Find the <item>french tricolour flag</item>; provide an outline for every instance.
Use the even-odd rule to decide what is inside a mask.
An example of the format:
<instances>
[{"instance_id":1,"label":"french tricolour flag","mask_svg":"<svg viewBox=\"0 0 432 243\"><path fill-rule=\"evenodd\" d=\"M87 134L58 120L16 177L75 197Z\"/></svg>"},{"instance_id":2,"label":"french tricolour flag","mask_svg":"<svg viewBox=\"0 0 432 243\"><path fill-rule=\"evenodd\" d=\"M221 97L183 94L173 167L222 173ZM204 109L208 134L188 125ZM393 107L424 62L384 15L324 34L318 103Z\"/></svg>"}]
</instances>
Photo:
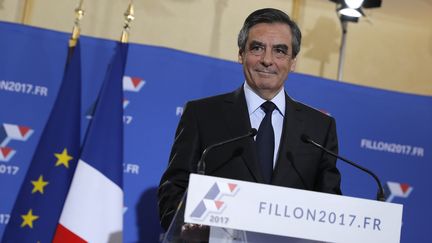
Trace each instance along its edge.
<instances>
[{"instance_id":1,"label":"french tricolour flag","mask_svg":"<svg viewBox=\"0 0 432 243\"><path fill-rule=\"evenodd\" d=\"M123 212L123 192L122 188L123 160L123 102L122 81L128 48L127 44L118 43L117 49L98 97L95 112L88 129L78 164L75 173L59 222L53 242L122 242Z\"/></svg>"}]
</instances>

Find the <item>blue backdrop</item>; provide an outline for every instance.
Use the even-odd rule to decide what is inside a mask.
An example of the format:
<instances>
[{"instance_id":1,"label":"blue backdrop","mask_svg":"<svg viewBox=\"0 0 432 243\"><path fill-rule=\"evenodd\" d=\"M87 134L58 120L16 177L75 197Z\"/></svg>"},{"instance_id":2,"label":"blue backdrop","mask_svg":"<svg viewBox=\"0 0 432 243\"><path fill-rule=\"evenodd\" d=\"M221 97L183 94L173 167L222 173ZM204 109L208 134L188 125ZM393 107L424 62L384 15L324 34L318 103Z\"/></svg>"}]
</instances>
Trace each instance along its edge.
<instances>
[{"instance_id":1,"label":"blue backdrop","mask_svg":"<svg viewBox=\"0 0 432 243\"><path fill-rule=\"evenodd\" d=\"M369 168L378 174L387 188L390 201L404 205L402 242L432 242L429 223L432 213L428 206L431 199L428 189L432 184L427 177L432 168L430 152L432 148L432 97L406 94L353 85L301 74L292 74L285 87L291 97L330 114L336 118L341 154ZM124 82L124 116L125 148L124 169L125 213L124 242L158 242L160 231L157 213L156 190L161 175L167 164L170 148L183 106L187 100L213 95L233 90L241 85L244 79L240 64L159 47L131 44ZM0 208L0 237L3 232L17 193L51 108L63 74L69 34L8 23L0 22ZM86 129L87 120L114 48L114 41L85 37L81 37L82 45L83 85L82 108L82 129ZM376 186L371 178L340 162L338 166L342 173L342 188L345 195L373 199L376 194Z\"/></svg>"}]
</instances>

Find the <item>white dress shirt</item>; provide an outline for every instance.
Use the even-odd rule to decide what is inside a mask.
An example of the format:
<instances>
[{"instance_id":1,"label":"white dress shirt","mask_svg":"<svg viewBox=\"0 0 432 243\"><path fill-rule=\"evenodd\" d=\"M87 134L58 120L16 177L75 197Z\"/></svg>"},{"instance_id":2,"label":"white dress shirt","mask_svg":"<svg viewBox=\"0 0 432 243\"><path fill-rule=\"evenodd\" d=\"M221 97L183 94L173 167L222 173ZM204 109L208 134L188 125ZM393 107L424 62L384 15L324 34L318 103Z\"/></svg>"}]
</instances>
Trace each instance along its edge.
<instances>
[{"instance_id":1,"label":"white dress shirt","mask_svg":"<svg viewBox=\"0 0 432 243\"><path fill-rule=\"evenodd\" d=\"M286 107L285 98L285 93L283 87L282 90L270 101L274 103L277 108L273 111L272 116L272 124L274 132L275 138L274 156L273 163L273 169L275 165L278 153L282 132L283 123L285 112L285 105ZM244 91L248 110L250 121L252 127L258 130L259 126L265 115L264 110L260 107L266 100L258 96L246 82L244 84Z\"/></svg>"}]
</instances>

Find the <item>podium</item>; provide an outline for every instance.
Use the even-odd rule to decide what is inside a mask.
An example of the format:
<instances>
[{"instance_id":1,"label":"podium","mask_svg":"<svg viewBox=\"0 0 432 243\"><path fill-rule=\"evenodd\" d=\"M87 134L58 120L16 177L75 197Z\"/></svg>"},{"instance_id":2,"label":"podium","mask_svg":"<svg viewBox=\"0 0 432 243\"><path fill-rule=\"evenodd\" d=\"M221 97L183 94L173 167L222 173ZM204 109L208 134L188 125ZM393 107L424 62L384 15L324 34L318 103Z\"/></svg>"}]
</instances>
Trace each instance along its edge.
<instances>
[{"instance_id":1,"label":"podium","mask_svg":"<svg viewBox=\"0 0 432 243\"><path fill-rule=\"evenodd\" d=\"M397 204L302 190L222 178L195 174L190 174L189 187L165 236L163 242L215 242L228 243L247 242L251 243L266 242L287 242L291 243L326 242L361 243L368 242L393 243L400 242L403 205Z\"/></svg>"}]
</instances>

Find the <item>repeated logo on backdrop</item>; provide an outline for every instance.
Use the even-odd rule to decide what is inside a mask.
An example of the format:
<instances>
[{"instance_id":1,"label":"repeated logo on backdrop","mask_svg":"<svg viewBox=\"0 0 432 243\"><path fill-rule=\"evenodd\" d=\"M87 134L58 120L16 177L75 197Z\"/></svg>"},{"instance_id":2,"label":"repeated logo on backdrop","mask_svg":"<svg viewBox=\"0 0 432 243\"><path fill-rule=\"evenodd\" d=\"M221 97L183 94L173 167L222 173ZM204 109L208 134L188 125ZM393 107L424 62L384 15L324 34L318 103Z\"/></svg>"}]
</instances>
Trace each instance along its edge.
<instances>
[{"instance_id":1,"label":"repeated logo on backdrop","mask_svg":"<svg viewBox=\"0 0 432 243\"><path fill-rule=\"evenodd\" d=\"M360 147L363 149L372 150L382 152L398 154L417 157L424 157L425 153L425 148L420 146L416 146L411 144L403 144L383 141L365 138L360 139Z\"/></svg>"},{"instance_id":2,"label":"repeated logo on backdrop","mask_svg":"<svg viewBox=\"0 0 432 243\"><path fill-rule=\"evenodd\" d=\"M20 141L27 141L29 137L33 134L33 129L30 128L30 127L19 125L5 123L4 122L0 128L0 161L5 162L11 161L9 160L15 155L16 151L16 150L9 146L8 147L9 142L13 140Z\"/></svg>"},{"instance_id":3,"label":"repeated logo on backdrop","mask_svg":"<svg viewBox=\"0 0 432 243\"><path fill-rule=\"evenodd\" d=\"M139 92L144 85L145 85L146 81L140 78L136 77L124 76L123 79L123 89L124 91L135 92ZM125 98L124 97L123 106L125 109L129 104L130 103L129 99Z\"/></svg>"},{"instance_id":4,"label":"repeated logo on backdrop","mask_svg":"<svg viewBox=\"0 0 432 243\"><path fill-rule=\"evenodd\" d=\"M400 198L405 198L409 197L409 196L413 190L413 186L412 188L409 184L404 183L394 182L388 181L385 186L386 194L387 195L386 202L392 202L395 198L399 197Z\"/></svg>"},{"instance_id":5,"label":"repeated logo on backdrop","mask_svg":"<svg viewBox=\"0 0 432 243\"><path fill-rule=\"evenodd\" d=\"M139 92L146 83L147 82L143 79L138 77L124 76L123 79L123 90L126 92ZM96 102L97 101L93 102L91 106L87 109L86 116L87 119L91 119L93 115L96 103ZM124 115L124 122L125 124L129 124L133 121L133 117L129 115ZM129 98L124 97L123 102L123 109L125 109L129 106L130 102Z\"/></svg>"},{"instance_id":6,"label":"repeated logo on backdrop","mask_svg":"<svg viewBox=\"0 0 432 243\"><path fill-rule=\"evenodd\" d=\"M124 91L139 92L144 85L145 85L146 81L138 77L123 76L123 89Z\"/></svg>"}]
</instances>

